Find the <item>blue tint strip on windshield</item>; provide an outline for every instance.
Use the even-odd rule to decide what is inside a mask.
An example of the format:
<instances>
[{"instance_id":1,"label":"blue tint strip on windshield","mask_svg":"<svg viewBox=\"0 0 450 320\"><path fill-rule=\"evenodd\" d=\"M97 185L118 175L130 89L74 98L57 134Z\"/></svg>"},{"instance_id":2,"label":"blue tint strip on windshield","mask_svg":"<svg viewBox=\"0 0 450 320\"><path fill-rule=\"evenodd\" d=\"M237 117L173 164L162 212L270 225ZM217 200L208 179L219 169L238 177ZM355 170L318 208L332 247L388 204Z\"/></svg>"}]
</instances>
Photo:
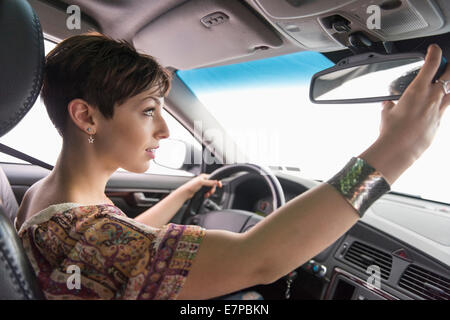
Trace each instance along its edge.
<instances>
[{"instance_id":1,"label":"blue tint strip on windshield","mask_svg":"<svg viewBox=\"0 0 450 320\"><path fill-rule=\"evenodd\" d=\"M223 66L177 71L178 76L194 93L241 88L245 88L271 86L288 86L309 84L311 77L317 72L333 66L334 65L330 60L320 53L316 52L307 51L253 61Z\"/></svg>"}]
</instances>

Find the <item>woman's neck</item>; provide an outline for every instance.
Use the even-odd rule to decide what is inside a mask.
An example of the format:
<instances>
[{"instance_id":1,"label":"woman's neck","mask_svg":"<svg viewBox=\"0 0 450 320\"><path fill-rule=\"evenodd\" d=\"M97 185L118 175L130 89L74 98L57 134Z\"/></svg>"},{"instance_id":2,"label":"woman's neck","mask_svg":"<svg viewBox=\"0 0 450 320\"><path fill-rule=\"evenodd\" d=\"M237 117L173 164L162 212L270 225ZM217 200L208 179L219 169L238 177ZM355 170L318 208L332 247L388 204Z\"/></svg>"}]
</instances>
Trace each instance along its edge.
<instances>
[{"instance_id":1,"label":"woman's neck","mask_svg":"<svg viewBox=\"0 0 450 320\"><path fill-rule=\"evenodd\" d=\"M54 168L47 178L48 182L58 187L65 196L73 202L82 203L109 203L110 201L105 194L106 185L111 175L115 172L117 168L111 168L107 169L101 160L92 152L83 152L82 148L68 148L63 145L63 147Z\"/></svg>"}]
</instances>

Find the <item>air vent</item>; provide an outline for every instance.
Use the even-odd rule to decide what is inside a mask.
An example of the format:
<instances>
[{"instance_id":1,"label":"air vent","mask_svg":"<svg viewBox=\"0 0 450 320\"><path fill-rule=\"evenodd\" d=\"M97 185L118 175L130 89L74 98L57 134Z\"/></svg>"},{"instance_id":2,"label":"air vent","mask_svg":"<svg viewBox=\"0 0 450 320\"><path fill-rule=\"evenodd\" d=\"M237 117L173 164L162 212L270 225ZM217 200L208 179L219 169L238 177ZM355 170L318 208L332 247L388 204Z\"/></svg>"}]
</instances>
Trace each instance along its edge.
<instances>
[{"instance_id":1,"label":"air vent","mask_svg":"<svg viewBox=\"0 0 450 320\"><path fill-rule=\"evenodd\" d=\"M410 265L402 275L399 282L399 287L403 288L414 294L427 300L450 300L450 279L415 265Z\"/></svg>"},{"instance_id":2,"label":"air vent","mask_svg":"<svg viewBox=\"0 0 450 320\"><path fill-rule=\"evenodd\" d=\"M379 250L361 243L359 242L354 242L348 250L344 257L344 259L356 266L360 268L365 272L369 266L374 265L379 266L381 273L381 279L387 280L389 277L392 265L392 256Z\"/></svg>"}]
</instances>

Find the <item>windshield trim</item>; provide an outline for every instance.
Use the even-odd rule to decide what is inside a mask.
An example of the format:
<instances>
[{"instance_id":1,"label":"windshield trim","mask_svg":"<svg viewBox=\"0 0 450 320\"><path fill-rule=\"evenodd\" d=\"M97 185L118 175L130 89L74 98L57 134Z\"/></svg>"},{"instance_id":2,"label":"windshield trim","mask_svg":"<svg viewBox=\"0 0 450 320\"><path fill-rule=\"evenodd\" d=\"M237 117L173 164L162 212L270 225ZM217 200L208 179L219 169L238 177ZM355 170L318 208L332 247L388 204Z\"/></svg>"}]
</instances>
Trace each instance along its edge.
<instances>
[{"instance_id":1,"label":"windshield trim","mask_svg":"<svg viewBox=\"0 0 450 320\"><path fill-rule=\"evenodd\" d=\"M398 195L401 196L420 200L424 200L428 202L431 202L436 204L450 206L450 203L443 202L426 198L424 198L418 195L414 195L406 193L404 193L396 191L389 191L388 194Z\"/></svg>"}]
</instances>

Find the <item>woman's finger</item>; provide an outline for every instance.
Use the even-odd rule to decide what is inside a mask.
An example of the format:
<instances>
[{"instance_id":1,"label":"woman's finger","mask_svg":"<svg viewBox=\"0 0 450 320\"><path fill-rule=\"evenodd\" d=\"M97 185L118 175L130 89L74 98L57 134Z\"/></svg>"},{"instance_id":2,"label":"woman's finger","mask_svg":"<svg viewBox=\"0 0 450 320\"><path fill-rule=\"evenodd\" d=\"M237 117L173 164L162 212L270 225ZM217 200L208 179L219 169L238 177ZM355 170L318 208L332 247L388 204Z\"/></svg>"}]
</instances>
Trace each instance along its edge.
<instances>
[{"instance_id":1,"label":"woman's finger","mask_svg":"<svg viewBox=\"0 0 450 320\"><path fill-rule=\"evenodd\" d=\"M394 107L395 105L396 104L392 101L383 101L382 103L383 111L387 112L388 111Z\"/></svg>"},{"instance_id":2,"label":"woman's finger","mask_svg":"<svg viewBox=\"0 0 450 320\"><path fill-rule=\"evenodd\" d=\"M443 114L447 108L450 103L450 94L446 94L442 100L439 111L439 118L442 118Z\"/></svg>"},{"instance_id":3,"label":"woman's finger","mask_svg":"<svg viewBox=\"0 0 450 320\"><path fill-rule=\"evenodd\" d=\"M442 103L439 105L444 108L448 99L449 94L445 94L444 85L441 81L446 81L450 80L450 63L448 63L444 72L440 77L439 80L433 85L440 91L438 92L442 95L443 99ZM450 85L446 84L447 89Z\"/></svg>"},{"instance_id":4,"label":"woman's finger","mask_svg":"<svg viewBox=\"0 0 450 320\"><path fill-rule=\"evenodd\" d=\"M201 178L205 180L209 178L210 174L202 173L201 176Z\"/></svg>"},{"instance_id":5,"label":"woman's finger","mask_svg":"<svg viewBox=\"0 0 450 320\"><path fill-rule=\"evenodd\" d=\"M439 92L443 98L443 100L445 100L448 96L448 94L445 94L444 85L441 81L446 81L450 80L450 63L447 63L445 70L438 80L434 85L439 91ZM445 101L442 101L443 102L439 105L442 107L445 106ZM447 89L450 86L446 84Z\"/></svg>"},{"instance_id":6,"label":"woman's finger","mask_svg":"<svg viewBox=\"0 0 450 320\"><path fill-rule=\"evenodd\" d=\"M203 182L203 186L214 186L218 184L218 181L216 180L203 180L205 181L201 181Z\"/></svg>"},{"instance_id":7,"label":"woman's finger","mask_svg":"<svg viewBox=\"0 0 450 320\"><path fill-rule=\"evenodd\" d=\"M439 46L435 44L431 44L428 48L427 54L425 58L425 61L414 82L418 81L422 81L425 83L430 83L434 77L440 65L442 57L442 52ZM449 69L447 65L446 74Z\"/></svg>"},{"instance_id":8,"label":"woman's finger","mask_svg":"<svg viewBox=\"0 0 450 320\"><path fill-rule=\"evenodd\" d=\"M215 180L210 180L205 183L206 186L212 186L211 190L206 193L205 192L205 197L209 197L211 195L215 192L217 186L222 187L222 185L221 181Z\"/></svg>"},{"instance_id":9,"label":"woman's finger","mask_svg":"<svg viewBox=\"0 0 450 320\"><path fill-rule=\"evenodd\" d=\"M207 198L215 192L216 187L214 186L215 187L211 188L211 190L206 193L205 194L205 198Z\"/></svg>"}]
</instances>

